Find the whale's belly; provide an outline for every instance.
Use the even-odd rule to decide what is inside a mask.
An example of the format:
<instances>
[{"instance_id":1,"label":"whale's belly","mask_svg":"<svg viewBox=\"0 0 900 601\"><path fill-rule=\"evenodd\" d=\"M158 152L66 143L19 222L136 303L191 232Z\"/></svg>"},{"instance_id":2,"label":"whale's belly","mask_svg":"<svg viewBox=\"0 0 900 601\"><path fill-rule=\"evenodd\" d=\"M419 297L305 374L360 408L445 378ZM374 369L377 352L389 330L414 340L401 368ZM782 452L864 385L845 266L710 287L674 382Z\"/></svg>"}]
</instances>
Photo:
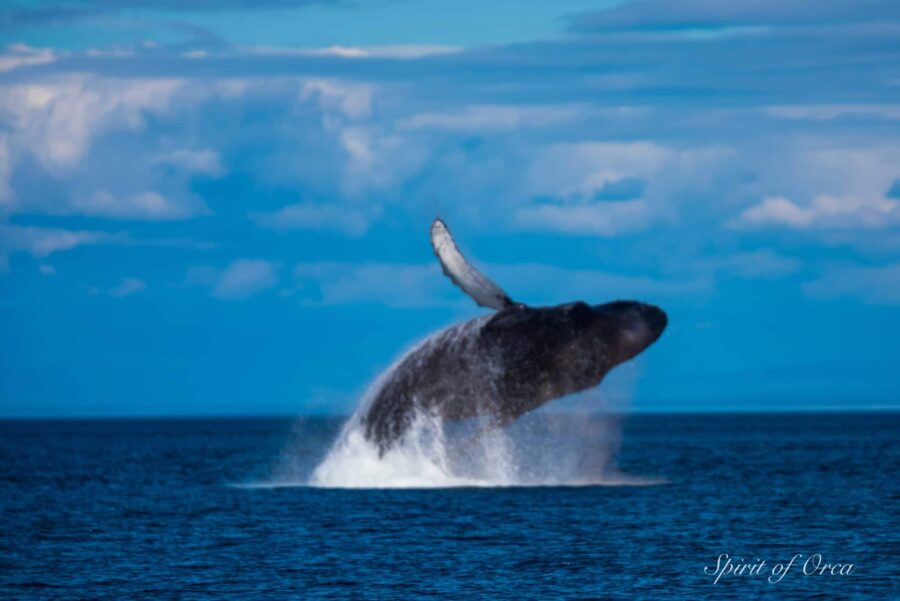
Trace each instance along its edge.
<instances>
[{"instance_id":1,"label":"whale's belly","mask_svg":"<svg viewBox=\"0 0 900 601\"><path fill-rule=\"evenodd\" d=\"M558 371L540 354L498 343L496 336L481 329L485 319L480 318L445 330L426 340L402 359L382 381L363 416L366 436L384 450L405 433L419 411L448 420L459 420L484 416L494 418L496 423L506 423L552 399L572 391L560 387Z\"/></svg>"}]
</instances>

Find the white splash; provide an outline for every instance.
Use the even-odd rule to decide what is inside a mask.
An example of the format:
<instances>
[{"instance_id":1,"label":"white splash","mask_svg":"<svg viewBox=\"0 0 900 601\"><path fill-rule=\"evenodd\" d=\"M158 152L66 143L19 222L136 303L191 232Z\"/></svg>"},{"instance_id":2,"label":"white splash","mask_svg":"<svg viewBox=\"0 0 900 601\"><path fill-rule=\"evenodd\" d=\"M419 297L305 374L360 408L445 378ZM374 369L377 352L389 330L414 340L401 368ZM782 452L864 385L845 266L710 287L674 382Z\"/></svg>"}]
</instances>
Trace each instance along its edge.
<instances>
[{"instance_id":1,"label":"white splash","mask_svg":"<svg viewBox=\"0 0 900 601\"><path fill-rule=\"evenodd\" d=\"M619 485L636 486L658 484L663 481L630 476L618 470L615 459L621 436L620 418L589 413L552 414L541 411L523 416L505 428L487 428L483 420L447 423L437 416L420 412L404 435L382 455L377 446L365 437L363 419L373 398L406 356L443 335L457 337L465 332L462 328L450 328L416 345L388 369L373 383L356 412L345 424L328 453L309 476L300 476L297 470L288 468L290 451L283 458L279 476L255 486L308 486L326 488L414 488ZM597 392L575 397L582 410L596 410ZM479 319L465 328L480 327ZM584 407L585 401L593 407Z\"/></svg>"},{"instance_id":2,"label":"white splash","mask_svg":"<svg viewBox=\"0 0 900 601\"><path fill-rule=\"evenodd\" d=\"M405 437L381 457L377 447L368 441L358 420L352 419L327 456L314 472L310 480L311 486L334 488L420 488L466 486L478 486L479 480L454 472L443 435L440 421L419 414Z\"/></svg>"},{"instance_id":3,"label":"white splash","mask_svg":"<svg viewBox=\"0 0 900 601\"><path fill-rule=\"evenodd\" d=\"M308 479L308 486L327 488L413 488L622 485L631 486L659 484L660 480L634 477L619 471L615 464L615 452L618 447L620 430L618 418L582 415L538 414L524 417L506 429L479 430L475 424L445 424L438 417L419 414L406 435L381 456L377 447L365 438L364 429L356 416L349 421L328 454Z\"/></svg>"}]
</instances>

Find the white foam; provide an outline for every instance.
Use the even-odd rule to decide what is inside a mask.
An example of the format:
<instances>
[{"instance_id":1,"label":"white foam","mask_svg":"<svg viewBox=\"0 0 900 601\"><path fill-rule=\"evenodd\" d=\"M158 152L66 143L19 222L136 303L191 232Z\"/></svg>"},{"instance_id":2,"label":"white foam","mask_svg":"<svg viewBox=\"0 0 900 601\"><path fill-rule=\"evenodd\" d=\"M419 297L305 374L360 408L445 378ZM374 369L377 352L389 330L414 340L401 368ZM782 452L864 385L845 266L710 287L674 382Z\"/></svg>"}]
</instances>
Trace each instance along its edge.
<instances>
[{"instance_id":1,"label":"white foam","mask_svg":"<svg viewBox=\"0 0 900 601\"><path fill-rule=\"evenodd\" d=\"M527 414L503 430L486 428L484 423L446 424L437 416L419 413L406 433L382 455L377 446L365 437L363 419L373 398L407 355L443 336L452 340L465 334L469 329L481 327L481 319L442 331L414 346L375 381L325 457L308 477L297 469L290 449L284 454L278 475L256 487L308 486L326 488L427 488L535 486L642 486L660 484L661 480L630 476L619 471L614 462L621 434L619 419L586 414L570 415ZM581 403L600 399L596 394L581 395Z\"/></svg>"},{"instance_id":2,"label":"white foam","mask_svg":"<svg viewBox=\"0 0 900 601\"><path fill-rule=\"evenodd\" d=\"M594 416L529 415L511 428L479 431L476 426L449 428L437 417L419 414L404 437L381 456L376 445L366 439L360 420L356 418L350 420L327 455L304 484L291 478L270 482L266 486L304 485L323 488L430 488L540 486L644 486L662 484L663 480L632 476L622 472L615 466L615 450L618 444L619 420Z\"/></svg>"},{"instance_id":3,"label":"white foam","mask_svg":"<svg viewBox=\"0 0 900 601\"><path fill-rule=\"evenodd\" d=\"M440 421L419 415L403 440L381 456L377 447L366 439L361 426L354 424L345 430L322 463L316 468L309 481L310 486L330 488L432 488L436 487L489 486L489 482L454 473L444 442Z\"/></svg>"}]
</instances>

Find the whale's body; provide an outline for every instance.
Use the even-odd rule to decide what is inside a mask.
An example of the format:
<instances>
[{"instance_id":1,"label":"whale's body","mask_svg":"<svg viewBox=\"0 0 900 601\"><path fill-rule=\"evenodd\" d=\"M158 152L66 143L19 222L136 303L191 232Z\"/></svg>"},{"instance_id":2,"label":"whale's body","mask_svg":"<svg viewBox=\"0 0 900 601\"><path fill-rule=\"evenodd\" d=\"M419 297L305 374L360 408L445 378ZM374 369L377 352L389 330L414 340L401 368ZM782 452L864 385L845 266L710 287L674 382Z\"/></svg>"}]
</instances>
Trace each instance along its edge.
<instances>
[{"instance_id":1,"label":"whale's body","mask_svg":"<svg viewBox=\"0 0 900 601\"><path fill-rule=\"evenodd\" d=\"M374 393L363 419L367 437L385 450L407 430L419 410L451 421L487 416L494 425L503 425L551 400L597 386L614 366L634 356L659 337L666 323L666 315L654 306L620 301L593 307L581 302L549 307L515 306L450 327L430 337L404 357Z\"/></svg>"},{"instance_id":2,"label":"whale's body","mask_svg":"<svg viewBox=\"0 0 900 601\"><path fill-rule=\"evenodd\" d=\"M468 264L458 252L443 223L437 220L432 229L432 241L447 275L480 304L498 309L495 313L449 327L429 337L400 360L379 384L362 416L365 434L383 453L408 430L419 411L448 420L487 417L491 425L501 426L553 399L597 386L613 367L636 356L660 336L668 321L664 312L655 306L633 301L620 301L592 306L580 301L551 307L532 307L511 301L503 291Z\"/></svg>"}]
</instances>

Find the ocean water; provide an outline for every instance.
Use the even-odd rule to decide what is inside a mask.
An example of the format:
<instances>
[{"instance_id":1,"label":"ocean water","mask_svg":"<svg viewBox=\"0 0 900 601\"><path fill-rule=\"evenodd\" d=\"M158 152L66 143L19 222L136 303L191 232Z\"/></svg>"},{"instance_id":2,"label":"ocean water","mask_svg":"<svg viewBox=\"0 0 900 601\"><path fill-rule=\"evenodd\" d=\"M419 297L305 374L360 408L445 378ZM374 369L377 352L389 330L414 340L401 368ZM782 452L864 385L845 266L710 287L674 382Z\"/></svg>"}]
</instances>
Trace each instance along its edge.
<instances>
[{"instance_id":1,"label":"ocean water","mask_svg":"<svg viewBox=\"0 0 900 601\"><path fill-rule=\"evenodd\" d=\"M508 432L492 433L463 448L426 423L420 441L382 459L366 450L337 419L93 420L0 422L0 596L11 599L686 599L900 599L900 414L640 415L619 418L536 413ZM716 578L725 554L734 562L765 562L762 567ZM777 582L770 582L773 568L800 554Z\"/></svg>"}]
</instances>

